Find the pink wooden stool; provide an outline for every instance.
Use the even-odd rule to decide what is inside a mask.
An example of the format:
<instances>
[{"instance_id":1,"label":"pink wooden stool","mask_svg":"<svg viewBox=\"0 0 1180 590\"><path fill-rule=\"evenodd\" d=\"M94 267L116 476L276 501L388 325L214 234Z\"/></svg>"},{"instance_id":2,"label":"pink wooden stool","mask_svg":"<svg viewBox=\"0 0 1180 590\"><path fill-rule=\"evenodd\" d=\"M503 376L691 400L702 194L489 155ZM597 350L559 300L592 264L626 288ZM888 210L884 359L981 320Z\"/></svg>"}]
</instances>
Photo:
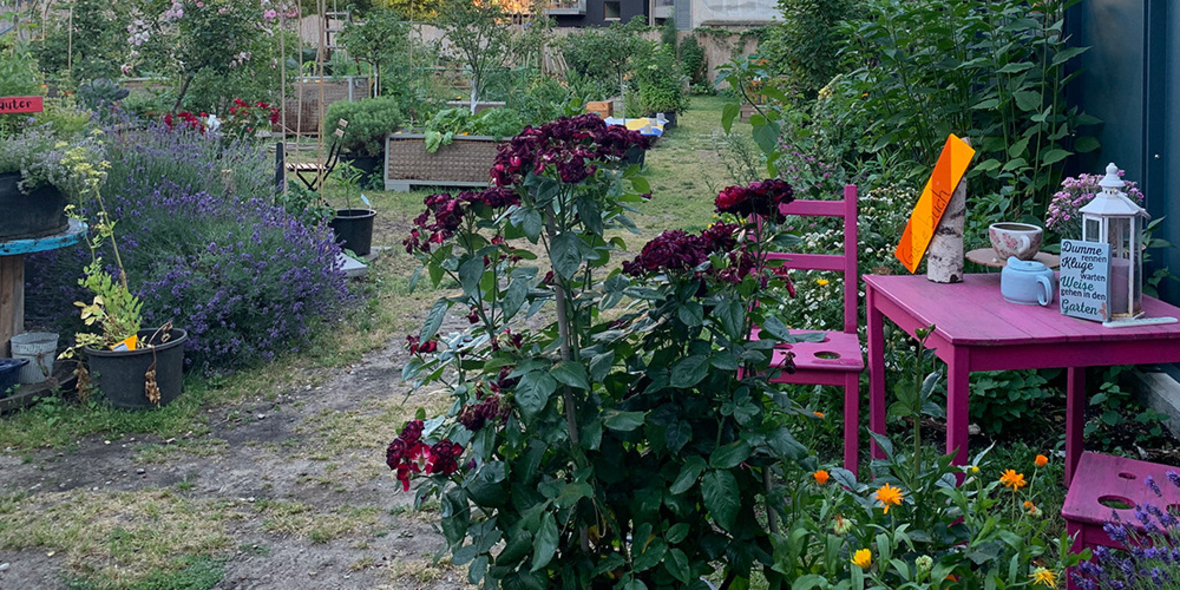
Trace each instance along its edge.
<instances>
[{"instance_id":1,"label":"pink wooden stool","mask_svg":"<svg viewBox=\"0 0 1180 590\"><path fill-rule=\"evenodd\" d=\"M1143 532L1143 527L1134 515L1134 507L1147 502L1165 511L1169 506L1180 507L1180 489L1171 483L1166 475L1168 471L1180 472L1179 468L1142 461L1089 452L1084 452L1080 459L1062 509L1062 515L1066 521L1068 534L1075 537L1072 551L1079 552L1086 548L1102 547L1125 548L1103 530L1104 524L1112 519L1112 512L1117 513L1121 522ZM1146 484L1147 476L1152 476L1163 495L1158 497ZM1117 509L1104 504L1120 503L1128 507ZM1076 589L1075 583L1069 578L1068 589Z\"/></svg>"}]
</instances>

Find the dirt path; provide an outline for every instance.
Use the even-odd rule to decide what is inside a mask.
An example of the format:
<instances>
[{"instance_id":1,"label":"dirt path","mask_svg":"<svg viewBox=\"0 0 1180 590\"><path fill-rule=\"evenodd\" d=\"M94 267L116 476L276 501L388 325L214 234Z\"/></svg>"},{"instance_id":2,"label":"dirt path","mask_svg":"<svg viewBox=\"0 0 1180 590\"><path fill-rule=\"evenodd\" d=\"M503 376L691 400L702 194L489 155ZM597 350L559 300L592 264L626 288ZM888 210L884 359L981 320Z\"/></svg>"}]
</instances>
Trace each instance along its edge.
<instances>
[{"instance_id":1,"label":"dirt path","mask_svg":"<svg viewBox=\"0 0 1180 590\"><path fill-rule=\"evenodd\" d=\"M0 589L15 590L67 588L66 578L82 576L96 587L136 587L145 572L213 581L220 570L224 573L214 588L258 589L458 588L466 571L444 565L432 566L431 555L441 547L436 510L411 511L411 494L396 493L395 482L383 463L384 445L418 406L439 407L439 400L419 393L408 398L399 374L407 354L398 343L373 352L351 367L305 375L309 384L210 411L210 433L169 441L128 437L120 440L86 439L70 450L0 454L0 500L0 546L24 546L22 551L0 551Z\"/></svg>"}]
</instances>

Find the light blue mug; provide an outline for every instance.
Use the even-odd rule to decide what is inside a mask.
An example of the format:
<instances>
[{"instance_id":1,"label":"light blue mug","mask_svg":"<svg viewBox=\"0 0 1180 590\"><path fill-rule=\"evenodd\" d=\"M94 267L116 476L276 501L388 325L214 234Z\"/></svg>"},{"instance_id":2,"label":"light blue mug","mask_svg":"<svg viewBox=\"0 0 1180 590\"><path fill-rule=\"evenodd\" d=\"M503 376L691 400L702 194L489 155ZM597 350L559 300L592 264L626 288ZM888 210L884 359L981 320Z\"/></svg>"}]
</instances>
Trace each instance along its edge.
<instances>
[{"instance_id":1,"label":"light blue mug","mask_svg":"<svg viewBox=\"0 0 1180 590\"><path fill-rule=\"evenodd\" d=\"M1001 292L1005 300L1016 304L1049 306L1054 299L1055 289L1055 276L1052 270L1042 263L1035 261L1024 261L1013 256L1008 258L1007 264L1001 274Z\"/></svg>"}]
</instances>

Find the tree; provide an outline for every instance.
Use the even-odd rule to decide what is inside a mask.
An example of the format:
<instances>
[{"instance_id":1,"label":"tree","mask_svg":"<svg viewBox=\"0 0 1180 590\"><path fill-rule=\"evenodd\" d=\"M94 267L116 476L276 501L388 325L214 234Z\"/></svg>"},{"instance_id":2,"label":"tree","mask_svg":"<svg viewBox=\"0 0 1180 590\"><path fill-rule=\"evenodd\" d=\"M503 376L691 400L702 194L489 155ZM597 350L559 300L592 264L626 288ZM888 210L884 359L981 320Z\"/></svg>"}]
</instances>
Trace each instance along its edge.
<instances>
[{"instance_id":1,"label":"tree","mask_svg":"<svg viewBox=\"0 0 1180 590\"><path fill-rule=\"evenodd\" d=\"M505 24L508 15L494 1L478 5L469 0L448 0L437 22L444 31L444 42L440 49L440 53L448 54L462 63L467 70L471 85L471 113L475 114L476 104L485 81L490 74L506 65L510 52L511 32Z\"/></svg>"},{"instance_id":2,"label":"tree","mask_svg":"<svg viewBox=\"0 0 1180 590\"><path fill-rule=\"evenodd\" d=\"M380 83L383 66L395 67L409 64L395 64L395 62L404 62L409 52L409 25L395 10L379 9L369 13L364 21L348 23L339 38L351 56L370 65L373 70L373 96L380 95Z\"/></svg>"}]
</instances>

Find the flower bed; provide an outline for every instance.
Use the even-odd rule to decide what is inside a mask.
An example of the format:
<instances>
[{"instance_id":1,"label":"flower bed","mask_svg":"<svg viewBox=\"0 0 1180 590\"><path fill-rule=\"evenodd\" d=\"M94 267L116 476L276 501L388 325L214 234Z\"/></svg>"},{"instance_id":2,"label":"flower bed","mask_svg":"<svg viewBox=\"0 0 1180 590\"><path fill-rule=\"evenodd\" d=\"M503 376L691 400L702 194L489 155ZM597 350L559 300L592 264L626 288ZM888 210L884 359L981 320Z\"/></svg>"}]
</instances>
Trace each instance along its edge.
<instances>
[{"instance_id":1,"label":"flower bed","mask_svg":"<svg viewBox=\"0 0 1180 590\"><path fill-rule=\"evenodd\" d=\"M492 167L500 142L489 136L456 136L450 145L441 146L435 153L429 153L426 148L425 135L396 133L388 135L385 168L385 190L408 191L413 186L443 186L484 187L489 185L490 180L488 172Z\"/></svg>"}]
</instances>

